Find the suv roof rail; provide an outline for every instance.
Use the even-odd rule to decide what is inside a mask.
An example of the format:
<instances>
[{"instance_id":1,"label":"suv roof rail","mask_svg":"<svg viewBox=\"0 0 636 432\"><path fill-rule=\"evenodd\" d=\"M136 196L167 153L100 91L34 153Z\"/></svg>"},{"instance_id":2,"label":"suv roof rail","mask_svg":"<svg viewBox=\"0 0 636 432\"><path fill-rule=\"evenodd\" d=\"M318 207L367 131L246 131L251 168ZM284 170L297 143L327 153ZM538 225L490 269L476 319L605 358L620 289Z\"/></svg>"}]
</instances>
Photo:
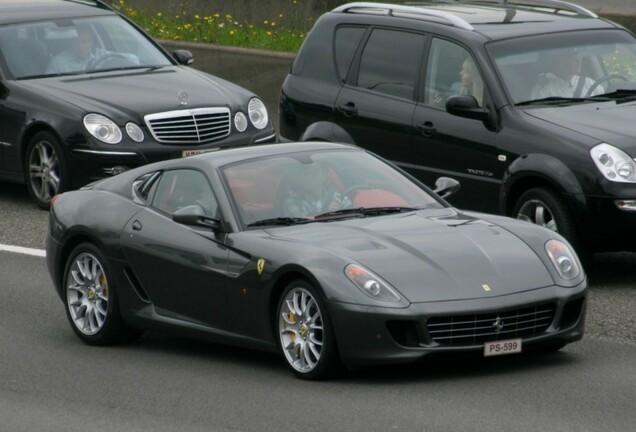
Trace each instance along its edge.
<instances>
[{"instance_id":1,"label":"suv roof rail","mask_svg":"<svg viewBox=\"0 0 636 432\"><path fill-rule=\"evenodd\" d=\"M474 28L465 20L451 13L411 6L403 5L380 3L358 2L343 5L334 9L333 12L352 13L363 13L387 15L391 16L412 18L424 20L433 20L437 22L442 22L446 24L468 30L474 30Z\"/></svg>"},{"instance_id":2,"label":"suv roof rail","mask_svg":"<svg viewBox=\"0 0 636 432\"><path fill-rule=\"evenodd\" d=\"M545 7L552 9L556 12L565 11L576 13L578 15L593 18L598 18L598 15L585 7L572 3L560 0L465 0L428 0L437 3L452 3L485 4L490 4L494 3L505 6L510 5L514 5L540 8ZM428 3L424 2L413 2L413 4L419 4L424 5Z\"/></svg>"}]
</instances>

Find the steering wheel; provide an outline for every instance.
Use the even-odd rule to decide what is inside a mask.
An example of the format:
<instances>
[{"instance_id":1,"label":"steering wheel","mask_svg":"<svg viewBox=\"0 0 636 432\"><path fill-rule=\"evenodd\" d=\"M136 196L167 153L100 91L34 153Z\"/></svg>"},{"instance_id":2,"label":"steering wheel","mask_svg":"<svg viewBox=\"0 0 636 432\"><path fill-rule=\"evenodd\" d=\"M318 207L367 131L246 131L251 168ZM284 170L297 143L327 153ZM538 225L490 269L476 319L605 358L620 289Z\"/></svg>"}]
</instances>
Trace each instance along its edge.
<instances>
[{"instance_id":1,"label":"steering wheel","mask_svg":"<svg viewBox=\"0 0 636 432\"><path fill-rule=\"evenodd\" d=\"M91 66L92 69L96 69L103 68L110 63L114 63L109 67L118 67L133 66L134 62L122 54L116 53L108 53L94 60Z\"/></svg>"},{"instance_id":2,"label":"steering wheel","mask_svg":"<svg viewBox=\"0 0 636 432\"><path fill-rule=\"evenodd\" d=\"M587 97L591 96L594 91L599 86L604 83L613 79L619 79L627 82L630 80L626 77L620 74L607 74L595 80L591 87L586 91L585 97ZM583 79L585 78L581 78L579 79Z\"/></svg>"}]
</instances>

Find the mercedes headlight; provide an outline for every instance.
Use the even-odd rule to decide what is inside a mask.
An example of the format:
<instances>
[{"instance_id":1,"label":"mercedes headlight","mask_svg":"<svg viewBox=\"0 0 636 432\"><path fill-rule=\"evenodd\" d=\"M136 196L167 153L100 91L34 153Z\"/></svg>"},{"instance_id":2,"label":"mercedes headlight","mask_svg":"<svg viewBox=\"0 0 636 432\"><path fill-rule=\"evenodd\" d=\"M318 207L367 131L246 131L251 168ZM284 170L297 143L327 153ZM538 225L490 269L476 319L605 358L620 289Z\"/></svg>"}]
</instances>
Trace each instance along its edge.
<instances>
[{"instance_id":1,"label":"mercedes headlight","mask_svg":"<svg viewBox=\"0 0 636 432\"><path fill-rule=\"evenodd\" d=\"M118 144L122 139L122 134L120 128L113 121L102 115L96 114L89 114L84 117L83 122L86 129L92 136L105 143L110 144Z\"/></svg>"},{"instance_id":2,"label":"mercedes headlight","mask_svg":"<svg viewBox=\"0 0 636 432\"><path fill-rule=\"evenodd\" d=\"M267 110L264 104L260 99L256 98L252 98L249 103L248 108L248 114L251 122L255 128L260 129L264 129L268 125L269 121Z\"/></svg>"},{"instance_id":3,"label":"mercedes headlight","mask_svg":"<svg viewBox=\"0 0 636 432\"><path fill-rule=\"evenodd\" d=\"M551 239L545 245L545 250L560 277L566 280L572 280L579 276L581 271L574 254L568 245L556 239Z\"/></svg>"},{"instance_id":4,"label":"mercedes headlight","mask_svg":"<svg viewBox=\"0 0 636 432\"><path fill-rule=\"evenodd\" d=\"M376 275L356 264L350 264L345 267L345 275L366 295L376 300L390 302L399 302L401 299L400 295L396 291L380 278Z\"/></svg>"},{"instance_id":5,"label":"mercedes headlight","mask_svg":"<svg viewBox=\"0 0 636 432\"><path fill-rule=\"evenodd\" d=\"M606 143L601 143L590 150L590 154L597 167L606 179L615 182L632 183L636 183L636 162L627 154L623 151Z\"/></svg>"}]
</instances>

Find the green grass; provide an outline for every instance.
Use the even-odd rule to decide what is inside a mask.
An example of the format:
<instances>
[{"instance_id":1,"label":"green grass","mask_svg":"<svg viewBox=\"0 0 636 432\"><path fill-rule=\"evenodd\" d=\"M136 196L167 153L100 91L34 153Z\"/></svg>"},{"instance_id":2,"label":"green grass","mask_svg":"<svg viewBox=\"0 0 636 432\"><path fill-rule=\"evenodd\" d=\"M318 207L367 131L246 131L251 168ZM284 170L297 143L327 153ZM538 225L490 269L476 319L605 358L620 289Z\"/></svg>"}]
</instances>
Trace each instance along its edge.
<instances>
[{"instance_id":1,"label":"green grass","mask_svg":"<svg viewBox=\"0 0 636 432\"><path fill-rule=\"evenodd\" d=\"M211 13L204 14L188 10L187 4L181 3L178 13L146 13L126 4L124 0L120 0L112 6L134 21L156 39L206 43L287 52L297 52L313 22L313 18L304 17L302 0L286 0L287 6L285 11L271 11L271 18L257 23L239 22L229 14ZM624 16L604 16L624 26L632 31L636 31L636 17ZM304 28L298 29L298 22Z\"/></svg>"},{"instance_id":2,"label":"green grass","mask_svg":"<svg viewBox=\"0 0 636 432\"><path fill-rule=\"evenodd\" d=\"M193 42L198 42L286 52L297 52L306 35L305 31L289 28L286 24L286 16L283 12L272 13L273 18L259 23L248 23L236 21L231 15L215 13L202 14L190 12L183 7L180 13L166 14L159 12L155 14L148 14L127 5L124 0L120 0L114 7L135 22L152 36L158 39ZM290 6L295 6L299 0L290 0Z\"/></svg>"}]
</instances>

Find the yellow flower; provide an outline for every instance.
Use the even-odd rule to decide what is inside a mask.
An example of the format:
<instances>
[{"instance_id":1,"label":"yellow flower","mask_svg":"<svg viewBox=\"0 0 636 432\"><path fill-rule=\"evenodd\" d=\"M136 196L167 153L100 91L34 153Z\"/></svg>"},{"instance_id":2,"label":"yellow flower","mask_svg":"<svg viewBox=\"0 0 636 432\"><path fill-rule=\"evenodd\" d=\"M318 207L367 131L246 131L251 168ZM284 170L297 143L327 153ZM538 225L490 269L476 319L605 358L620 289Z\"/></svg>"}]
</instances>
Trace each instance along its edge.
<instances>
[{"instance_id":1,"label":"yellow flower","mask_svg":"<svg viewBox=\"0 0 636 432\"><path fill-rule=\"evenodd\" d=\"M268 36L272 36L272 32L271 31L267 31L266 33Z\"/></svg>"},{"instance_id":2,"label":"yellow flower","mask_svg":"<svg viewBox=\"0 0 636 432\"><path fill-rule=\"evenodd\" d=\"M218 13L216 13L212 16L215 18L219 18L220 16L220 14Z\"/></svg>"},{"instance_id":3,"label":"yellow flower","mask_svg":"<svg viewBox=\"0 0 636 432\"><path fill-rule=\"evenodd\" d=\"M200 20L200 16L197 14L193 17L198 20L199 18Z\"/></svg>"},{"instance_id":4,"label":"yellow flower","mask_svg":"<svg viewBox=\"0 0 636 432\"><path fill-rule=\"evenodd\" d=\"M233 31L232 29L229 33L230 35L234 35L235 33L234 29Z\"/></svg>"},{"instance_id":5,"label":"yellow flower","mask_svg":"<svg viewBox=\"0 0 636 432\"><path fill-rule=\"evenodd\" d=\"M264 20L263 23L264 24L269 24L269 21L268 20Z\"/></svg>"},{"instance_id":6,"label":"yellow flower","mask_svg":"<svg viewBox=\"0 0 636 432\"><path fill-rule=\"evenodd\" d=\"M276 23L272 21L271 24L272 27L275 27L276 25Z\"/></svg>"},{"instance_id":7,"label":"yellow flower","mask_svg":"<svg viewBox=\"0 0 636 432\"><path fill-rule=\"evenodd\" d=\"M162 15L162 12L158 12L157 15L159 17L163 16Z\"/></svg>"}]
</instances>

